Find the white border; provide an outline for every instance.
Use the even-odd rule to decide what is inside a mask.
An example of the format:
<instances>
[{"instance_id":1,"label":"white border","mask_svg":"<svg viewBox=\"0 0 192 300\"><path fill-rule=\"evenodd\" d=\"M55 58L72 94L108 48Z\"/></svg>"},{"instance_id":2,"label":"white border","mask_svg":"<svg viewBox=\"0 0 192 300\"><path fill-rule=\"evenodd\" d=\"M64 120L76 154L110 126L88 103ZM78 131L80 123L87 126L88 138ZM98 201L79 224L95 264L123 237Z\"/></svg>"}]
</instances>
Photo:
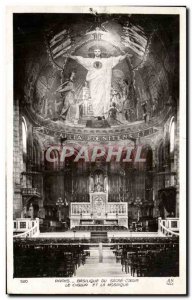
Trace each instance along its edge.
<instances>
[{"instance_id":1,"label":"white border","mask_svg":"<svg viewBox=\"0 0 192 300\"><path fill-rule=\"evenodd\" d=\"M185 285L186 281L186 259L185 255L186 251L186 54L186 12L185 8L173 7L128 7L124 6L118 7L107 7L107 13L117 12L121 13L158 14L180 14L180 203L180 221L181 230L180 245L180 268L181 272L179 278L174 278L174 286L166 286L167 278L139 278L139 285L130 285L129 288L112 288L108 289L104 288L80 289L79 292L77 288L64 289L62 284L55 284L55 279L45 278L34 279L32 278L27 281L30 282L26 285L21 284L19 279L12 279L13 269L12 228L13 205L12 201L13 189L12 183L13 165L12 157L13 149L13 125L11 121L13 114L13 107L12 103L13 95L13 72L12 68L13 64L12 23L12 12L48 12L53 13L60 12L79 12L83 13L88 11L91 5L86 7L40 6L21 6L9 7L7 11L7 50L6 57L7 79L7 165L7 220L7 236L8 242L7 255L8 273L7 271L8 293L21 294L79 294L151 294L184 294L186 291ZM106 13L106 7L93 7L100 12Z\"/></svg>"}]
</instances>

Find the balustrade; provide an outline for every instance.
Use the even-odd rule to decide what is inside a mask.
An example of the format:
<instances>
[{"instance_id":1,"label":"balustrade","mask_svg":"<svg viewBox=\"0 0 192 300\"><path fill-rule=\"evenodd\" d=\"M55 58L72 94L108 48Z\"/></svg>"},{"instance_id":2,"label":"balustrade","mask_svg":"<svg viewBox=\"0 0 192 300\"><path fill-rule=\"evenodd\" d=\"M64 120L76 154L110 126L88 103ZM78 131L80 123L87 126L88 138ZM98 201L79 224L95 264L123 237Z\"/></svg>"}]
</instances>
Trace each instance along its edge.
<instances>
[{"instance_id":1,"label":"balustrade","mask_svg":"<svg viewBox=\"0 0 192 300\"><path fill-rule=\"evenodd\" d=\"M13 229L14 233L19 233L15 235L14 234L14 238L20 238L31 237L38 236L39 234L39 218L37 218L34 220L27 218L23 218L21 219L17 219L13 221Z\"/></svg>"},{"instance_id":2,"label":"balustrade","mask_svg":"<svg viewBox=\"0 0 192 300\"><path fill-rule=\"evenodd\" d=\"M179 219L177 218L167 218L163 220L160 217L158 220L158 229L159 233L165 236L179 236Z\"/></svg>"},{"instance_id":3,"label":"balustrade","mask_svg":"<svg viewBox=\"0 0 192 300\"><path fill-rule=\"evenodd\" d=\"M82 203L77 203L73 202L75 203L71 203L71 215L88 214L92 214L92 208L90 203L86 203L80 202ZM117 202L117 203L107 204L106 207L105 213L110 214L118 214L122 215L127 214L127 203L125 203Z\"/></svg>"},{"instance_id":4,"label":"balustrade","mask_svg":"<svg viewBox=\"0 0 192 300\"><path fill-rule=\"evenodd\" d=\"M35 196L40 197L40 192L39 194L38 188L22 188L22 195L25 196Z\"/></svg>"},{"instance_id":5,"label":"balustrade","mask_svg":"<svg viewBox=\"0 0 192 300\"><path fill-rule=\"evenodd\" d=\"M127 212L127 205L128 204L119 202L117 203L107 204L107 208L106 212L108 213L117 214L126 214Z\"/></svg>"},{"instance_id":6,"label":"balustrade","mask_svg":"<svg viewBox=\"0 0 192 300\"><path fill-rule=\"evenodd\" d=\"M90 203L86 203L80 202L82 203L71 203L71 214L73 215L86 214L90 214L91 212L91 207Z\"/></svg>"}]
</instances>

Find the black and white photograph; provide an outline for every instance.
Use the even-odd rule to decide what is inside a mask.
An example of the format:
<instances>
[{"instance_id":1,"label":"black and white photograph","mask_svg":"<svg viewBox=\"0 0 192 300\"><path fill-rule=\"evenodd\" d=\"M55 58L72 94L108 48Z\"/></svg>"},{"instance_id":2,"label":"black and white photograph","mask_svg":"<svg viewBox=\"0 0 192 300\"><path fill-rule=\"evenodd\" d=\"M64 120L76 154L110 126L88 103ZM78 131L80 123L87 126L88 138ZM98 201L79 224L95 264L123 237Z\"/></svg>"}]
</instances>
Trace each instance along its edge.
<instances>
[{"instance_id":1,"label":"black and white photograph","mask_svg":"<svg viewBox=\"0 0 192 300\"><path fill-rule=\"evenodd\" d=\"M185 38L186 8L182 7L136 7L84 7L53 9L13 9L9 14L12 48L12 76L10 82L12 93L9 98L10 126L9 138L11 143L9 154L12 159L8 164L9 169L7 203L8 256L7 267L8 293L15 294L186 294L186 228L185 161L186 67Z\"/></svg>"}]
</instances>

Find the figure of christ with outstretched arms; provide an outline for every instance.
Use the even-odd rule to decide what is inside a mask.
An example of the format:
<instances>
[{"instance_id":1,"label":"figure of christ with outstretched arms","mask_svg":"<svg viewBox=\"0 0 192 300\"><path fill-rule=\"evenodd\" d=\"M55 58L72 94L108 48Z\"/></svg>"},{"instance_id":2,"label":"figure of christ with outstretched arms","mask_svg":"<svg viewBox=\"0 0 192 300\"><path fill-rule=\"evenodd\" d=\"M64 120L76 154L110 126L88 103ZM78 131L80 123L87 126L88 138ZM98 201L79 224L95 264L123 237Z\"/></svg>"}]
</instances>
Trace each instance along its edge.
<instances>
[{"instance_id":1,"label":"figure of christ with outstretched arms","mask_svg":"<svg viewBox=\"0 0 192 300\"><path fill-rule=\"evenodd\" d=\"M73 59L87 69L87 73L86 80L88 82L92 103L94 117L99 117L107 115L110 107L110 95L111 87L112 69L121 61L126 58L127 54L121 56L105 58L101 58L101 53L100 49L95 49L94 52L95 58L86 58L79 56L68 56Z\"/></svg>"}]
</instances>

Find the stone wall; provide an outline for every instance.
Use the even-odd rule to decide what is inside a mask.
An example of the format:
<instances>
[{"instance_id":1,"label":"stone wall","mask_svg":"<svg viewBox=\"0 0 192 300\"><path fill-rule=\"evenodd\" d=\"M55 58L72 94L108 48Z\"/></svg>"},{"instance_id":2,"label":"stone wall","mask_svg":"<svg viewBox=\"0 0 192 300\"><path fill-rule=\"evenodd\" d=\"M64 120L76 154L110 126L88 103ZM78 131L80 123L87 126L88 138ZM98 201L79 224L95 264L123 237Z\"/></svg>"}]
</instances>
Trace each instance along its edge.
<instances>
[{"instance_id":1,"label":"stone wall","mask_svg":"<svg viewBox=\"0 0 192 300\"><path fill-rule=\"evenodd\" d=\"M13 216L14 218L21 217L22 205L21 184L21 174L23 166L22 149L22 134L21 119L19 105L19 100L17 99L14 104L14 113L13 120L14 124L13 129L13 181L14 192L13 199Z\"/></svg>"}]
</instances>

